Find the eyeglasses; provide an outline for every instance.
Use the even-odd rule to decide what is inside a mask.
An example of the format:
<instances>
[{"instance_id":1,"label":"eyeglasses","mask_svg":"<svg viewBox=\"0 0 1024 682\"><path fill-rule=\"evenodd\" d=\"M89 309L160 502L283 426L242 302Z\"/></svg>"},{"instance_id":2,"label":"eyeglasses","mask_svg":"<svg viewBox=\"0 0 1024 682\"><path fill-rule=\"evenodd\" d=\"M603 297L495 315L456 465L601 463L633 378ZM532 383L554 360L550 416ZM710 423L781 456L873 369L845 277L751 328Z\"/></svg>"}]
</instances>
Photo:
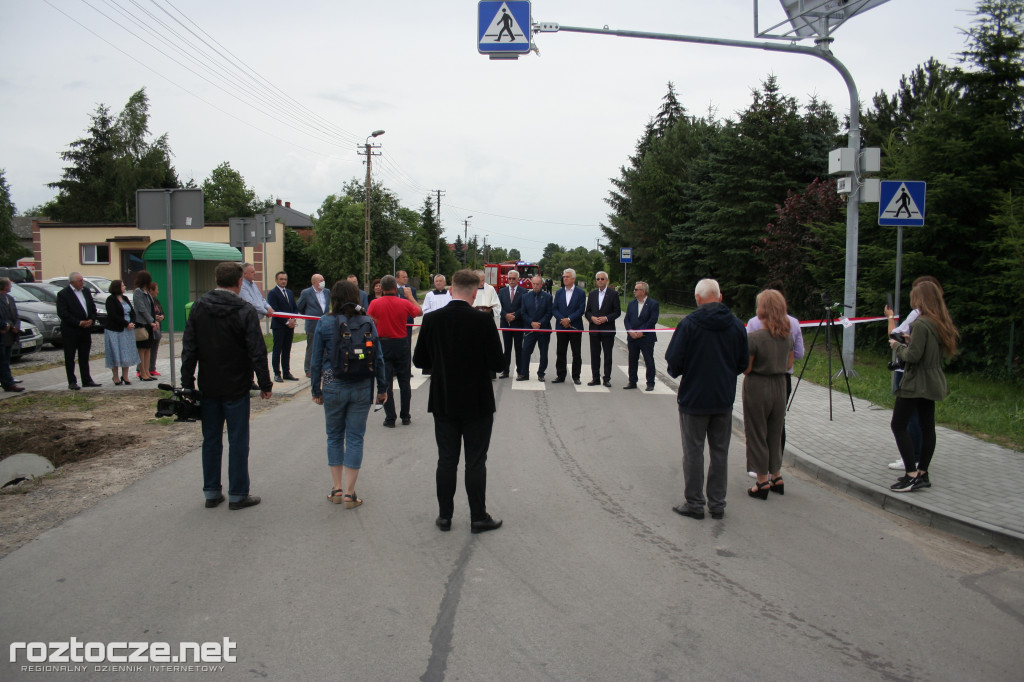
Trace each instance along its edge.
<instances>
[{"instance_id":1,"label":"eyeglasses","mask_svg":"<svg viewBox=\"0 0 1024 682\"><path fill-rule=\"evenodd\" d=\"M607 278L605 277L597 277L596 280L601 281L607 280Z\"/></svg>"},{"instance_id":2,"label":"eyeglasses","mask_svg":"<svg viewBox=\"0 0 1024 682\"><path fill-rule=\"evenodd\" d=\"M639 287L635 287L634 290L635 291L643 291L643 288Z\"/></svg>"}]
</instances>

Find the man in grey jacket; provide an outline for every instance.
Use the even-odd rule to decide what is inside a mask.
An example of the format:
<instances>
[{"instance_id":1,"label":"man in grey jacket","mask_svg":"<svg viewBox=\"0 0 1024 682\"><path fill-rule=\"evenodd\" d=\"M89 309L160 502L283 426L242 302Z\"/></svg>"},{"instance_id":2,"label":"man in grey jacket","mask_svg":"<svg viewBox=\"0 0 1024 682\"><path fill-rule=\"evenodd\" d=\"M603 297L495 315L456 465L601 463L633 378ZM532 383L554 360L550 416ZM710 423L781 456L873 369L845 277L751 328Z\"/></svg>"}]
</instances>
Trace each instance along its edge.
<instances>
[{"instance_id":1,"label":"man in grey jacket","mask_svg":"<svg viewBox=\"0 0 1024 682\"><path fill-rule=\"evenodd\" d=\"M260 497L249 495L248 455L249 447L250 383L255 370L262 398L269 399L273 385L270 378L265 345L255 309L239 296L242 284L242 268L238 263L225 262L218 265L215 272L217 288L204 295L194 304L184 332L181 360L182 387L195 390L197 364L199 371L198 384L202 394L200 404L203 438L202 455L206 508L214 508L224 501L221 483L223 445L222 434L226 422L229 447L229 509L236 510L260 504Z\"/></svg>"}]
</instances>

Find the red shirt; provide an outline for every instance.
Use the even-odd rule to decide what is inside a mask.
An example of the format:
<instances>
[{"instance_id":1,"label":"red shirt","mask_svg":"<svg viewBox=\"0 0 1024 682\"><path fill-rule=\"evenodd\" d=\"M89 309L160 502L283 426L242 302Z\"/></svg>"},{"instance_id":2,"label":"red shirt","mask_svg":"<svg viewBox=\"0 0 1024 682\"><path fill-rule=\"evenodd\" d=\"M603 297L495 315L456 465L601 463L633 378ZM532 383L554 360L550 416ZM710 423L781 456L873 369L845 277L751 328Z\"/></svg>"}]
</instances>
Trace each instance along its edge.
<instances>
[{"instance_id":1,"label":"red shirt","mask_svg":"<svg viewBox=\"0 0 1024 682\"><path fill-rule=\"evenodd\" d=\"M421 314L420 308L405 298L400 298L396 295L387 294L370 302L368 313L374 320L380 338L404 338L408 335L407 318L417 316Z\"/></svg>"}]
</instances>

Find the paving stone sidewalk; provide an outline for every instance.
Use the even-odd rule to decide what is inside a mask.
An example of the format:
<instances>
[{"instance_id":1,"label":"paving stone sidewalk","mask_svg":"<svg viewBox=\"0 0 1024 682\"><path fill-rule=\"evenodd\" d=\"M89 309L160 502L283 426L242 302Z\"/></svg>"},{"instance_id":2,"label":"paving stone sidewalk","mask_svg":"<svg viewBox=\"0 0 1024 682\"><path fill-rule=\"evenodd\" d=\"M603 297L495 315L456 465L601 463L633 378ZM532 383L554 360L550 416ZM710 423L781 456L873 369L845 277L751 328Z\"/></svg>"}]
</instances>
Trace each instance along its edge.
<instances>
[{"instance_id":1,"label":"paving stone sidewalk","mask_svg":"<svg viewBox=\"0 0 1024 682\"><path fill-rule=\"evenodd\" d=\"M854 397L852 407L842 380L832 390L832 421L829 417L829 388L801 382L786 418L787 439L784 466L793 466L842 491L879 506L888 511L981 544L1024 556L1024 498L1019 489L1024 480L1024 453L995 445L944 427L937 427L937 447L928 473L933 487L909 493L893 493L888 488L903 472L887 469L888 464L900 458L889 425L893 411ZM672 333L660 332L654 358L661 379L675 388L679 384L668 376L664 356ZM742 376L738 378L733 429L743 435ZM621 329L617 336L625 353L626 335Z\"/></svg>"}]
</instances>

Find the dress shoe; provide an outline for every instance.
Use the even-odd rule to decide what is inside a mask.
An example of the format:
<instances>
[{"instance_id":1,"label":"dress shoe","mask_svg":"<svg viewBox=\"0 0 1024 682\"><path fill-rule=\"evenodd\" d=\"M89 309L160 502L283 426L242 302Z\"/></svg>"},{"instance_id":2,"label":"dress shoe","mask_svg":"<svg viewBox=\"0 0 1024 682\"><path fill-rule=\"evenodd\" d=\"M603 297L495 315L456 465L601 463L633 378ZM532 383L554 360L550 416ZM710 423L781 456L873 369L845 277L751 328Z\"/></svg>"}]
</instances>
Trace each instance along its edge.
<instances>
[{"instance_id":1,"label":"dress shoe","mask_svg":"<svg viewBox=\"0 0 1024 682\"><path fill-rule=\"evenodd\" d=\"M277 383L283 383L284 379L279 375L275 375L273 380Z\"/></svg>"},{"instance_id":2,"label":"dress shoe","mask_svg":"<svg viewBox=\"0 0 1024 682\"><path fill-rule=\"evenodd\" d=\"M588 386L597 386L601 384L601 382L599 379L595 379L587 383Z\"/></svg>"},{"instance_id":3,"label":"dress shoe","mask_svg":"<svg viewBox=\"0 0 1024 682\"><path fill-rule=\"evenodd\" d=\"M604 379L603 381L603 385L610 388L611 386L610 379Z\"/></svg>"},{"instance_id":4,"label":"dress shoe","mask_svg":"<svg viewBox=\"0 0 1024 682\"><path fill-rule=\"evenodd\" d=\"M503 522L499 519L495 519L488 515L485 520L475 521L471 522L471 533L475 534L494 530L500 528Z\"/></svg>"},{"instance_id":5,"label":"dress shoe","mask_svg":"<svg viewBox=\"0 0 1024 682\"><path fill-rule=\"evenodd\" d=\"M648 384L645 390L649 392L654 391L655 385L653 384Z\"/></svg>"},{"instance_id":6,"label":"dress shoe","mask_svg":"<svg viewBox=\"0 0 1024 682\"><path fill-rule=\"evenodd\" d=\"M25 388L12 384L3 388L4 392L22 392L26 390Z\"/></svg>"},{"instance_id":7,"label":"dress shoe","mask_svg":"<svg viewBox=\"0 0 1024 682\"><path fill-rule=\"evenodd\" d=\"M80 390L80 386L76 383L73 383L68 386L69 390L76 391Z\"/></svg>"},{"instance_id":8,"label":"dress shoe","mask_svg":"<svg viewBox=\"0 0 1024 682\"><path fill-rule=\"evenodd\" d=\"M720 520L724 518L724 510L710 511L711 518L715 520Z\"/></svg>"},{"instance_id":9,"label":"dress shoe","mask_svg":"<svg viewBox=\"0 0 1024 682\"><path fill-rule=\"evenodd\" d=\"M627 384L627 385L622 388L625 390L635 389L637 388L637 384L631 382Z\"/></svg>"},{"instance_id":10,"label":"dress shoe","mask_svg":"<svg viewBox=\"0 0 1024 682\"><path fill-rule=\"evenodd\" d=\"M289 373L284 375L283 374L283 378L288 381L299 381L299 379Z\"/></svg>"},{"instance_id":11,"label":"dress shoe","mask_svg":"<svg viewBox=\"0 0 1024 682\"><path fill-rule=\"evenodd\" d=\"M704 519L705 515L702 510L692 510L684 505L679 505L672 508L674 512L683 516L700 520Z\"/></svg>"},{"instance_id":12,"label":"dress shoe","mask_svg":"<svg viewBox=\"0 0 1024 682\"><path fill-rule=\"evenodd\" d=\"M102 384L95 382L90 380L90 381L81 383L83 387L100 387Z\"/></svg>"},{"instance_id":13,"label":"dress shoe","mask_svg":"<svg viewBox=\"0 0 1024 682\"><path fill-rule=\"evenodd\" d=\"M257 505L261 503L261 497L249 495L245 498L236 502L229 502L229 509L234 510L238 510Z\"/></svg>"},{"instance_id":14,"label":"dress shoe","mask_svg":"<svg viewBox=\"0 0 1024 682\"><path fill-rule=\"evenodd\" d=\"M575 385L581 385L581 380L578 378L573 378L573 381Z\"/></svg>"},{"instance_id":15,"label":"dress shoe","mask_svg":"<svg viewBox=\"0 0 1024 682\"><path fill-rule=\"evenodd\" d=\"M15 379L11 382L15 384L20 384L24 381Z\"/></svg>"},{"instance_id":16,"label":"dress shoe","mask_svg":"<svg viewBox=\"0 0 1024 682\"><path fill-rule=\"evenodd\" d=\"M403 426L411 425L412 421L411 422L411 418L405 417L407 418L402 418L401 422Z\"/></svg>"},{"instance_id":17,"label":"dress shoe","mask_svg":"<svg viewBox=\"0 0 1024 682\"><path fill-rule=\"evenodd\" d=\"M150 376L160 376L162 375L158 372L154 370L150 370L149 372Z\"/></svg>"},{"instance_id":18,"label":"dress shoe","mask_svg":"<svg viewBox=\"0 0 1024 682\"><path fill-rule=\"evenodd\" d=\"M223 493L216 498L207 498L205 502L205 508L214 508L226 500Z\"/></svg>"},{"instance_id":19,"label":"dress shoe","mask_svg":"<svg viewBox=\"0 0 1024 682\"><path fill-rule=\"evenodd\" d=\"M567 380L563 377L556 377L552 382L554 384L563 383Z\"/></svg>"},{"instance_id":20,"label":"dress shoe","mask_svg":"<svg viewBox=\"0 0 1024 682\"><path fill-rule=\"evenodd\" d=\"M383 422L383 426L389 428L395 428L396 426L395 421L391 420L386 420Z\"/></svg>"},{"instance_id":21,"label":"dress shoe","mask_svg":"<svg viewBox=\"0 0 1024 682\"><path fill-rule=\"evenodd\" d=\"M537 377L538 381L542 383L545 381L545 375L543 374L538 374Z\"/></svg>"},{"instance_id":22,"label":"dress shoe","mask_svg":"<svg viewBox=\"0 0 1024 682\"><path fill-rule=\"evenodd\" d=\"M503 372L497 377L501 379L509 378L509 373L507 372Z\"/></svg>"},{"instance_id":23,"label":"dress shoe","mask_svg":"<svg viewBox=\"0 0 1024 682\"><path fill-rule=\"evenodd\" d=\"M435 520L435 524L440 530L445 532L450 531L452 523L451 518L439 517Z\"/></svg>"},{"instance_id":24,"label":"dress shoe","mask_svg":"<svg viewBox=\"0 0 1024 682\"><path fill-rule=\"evenodd\" d=\"M516 376L516 381L526 381L530 378L529 377L528 375L524 375L520 374Z\"/></svg>"}]
</instances>

